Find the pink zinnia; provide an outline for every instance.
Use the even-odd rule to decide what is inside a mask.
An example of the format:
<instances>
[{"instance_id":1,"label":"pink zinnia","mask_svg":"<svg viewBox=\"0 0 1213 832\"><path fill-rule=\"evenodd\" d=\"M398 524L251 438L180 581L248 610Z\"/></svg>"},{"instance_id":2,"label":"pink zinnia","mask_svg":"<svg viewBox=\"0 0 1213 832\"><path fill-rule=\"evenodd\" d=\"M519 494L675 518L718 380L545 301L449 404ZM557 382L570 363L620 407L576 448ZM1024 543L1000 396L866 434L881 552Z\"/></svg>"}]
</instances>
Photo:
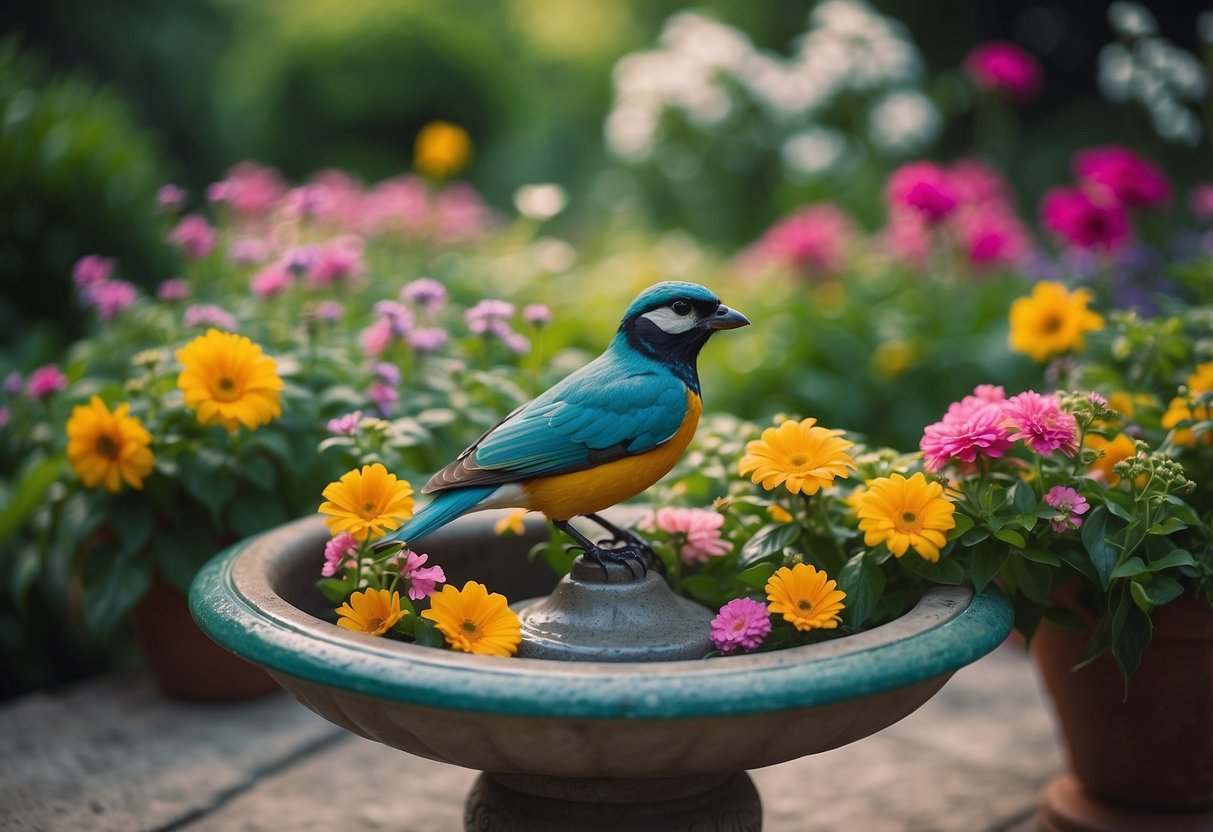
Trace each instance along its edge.
<instances>
[{"instance_id":1,"label":"pink zinnia","mask_svg":"<svg viewBox=\"0 0 1213 832\"><path fill-rule=\"evenodd\" d=\"M1060 450L1065 456L1073 456L1077 450L1078 428L1075 417L1061 409L1056 395L1043 396L1033 391L1026 391L1008 400L1003 406L1004 425L1015 432L1009 437L1011 441L1024 440L1036 453L1047 455Z\"/></svg>"},{"instance_id":2,"label":"pink zinnia","mask_svg":"<svg viewBox=\"0 0 1213 832\"><path fill-rule=\"evenodd\" d=\"M217 233L215 229L206 218L198 214L191 214L182 218L175 228L169 233L168 242L182 249L190 258L198 260L205 258L213 251L217 240Z\"/></svg>"},{"instance_id":3,"label":"pink zinnia","mask_svg":"<svg viewBox=\"0 0 1213 832\"><path fill-rule=\"evenodd\" d=\"M903 165L892 173L886 191L886 198L894 212L906 207L915 210L930 222L938 222L953 212L959 204L959 195L944 169L930 162L917 162Z\"/></svg>"},{"instance_id":4,"label":"pink zinnia","mask_svg":"<svg viewBox=\"0 0 1213 832\"><path fill-rule=\"evenodd\" d=\"M1129 241L1132 233L1128 217L1122 205L1112 201L1100 203L1083 191L1065 188L1055 188L1047 193L1042 204L1042 218L1045 226L1058 234L1067 244L1085 250L1098 249L1109 252L1117 250Z\"/></svg>"},{"instance_id":5,"label":"pink zinnia","mask_svg":"<svg viewBox=\"0 0 1213 832\"><path fill-rule=\"evenodd\" d=\"M1036 59L1016 45L1006 42L991 42L973 47L964 61L964 69L978 87L1007 95L1019 102L1029 101L1038 94L1043 82L1043 75Z\"/></svg>"},{"instance_id":6,"label":"pink zinnia","mask_svg":"<svg viewBox=\"0 0 1213 832\"><path fill-rule=\"evenodd\" d=\"M959 226L964 248L970 262L977 267L1009 266L1020 262L1029 251L1028 235L1019 219L1012 214L997 208L983 210L979 209L961 216Z\"/></svg>"},{"instance_id":7,"label":"pink zinnia","mask_svg":"<svg viewBox=\"0 0 1213 832\"><path fill-rule=\"evenodd\" d=\"M187 327L214 327L229 332L236 332L238 325L236 319L230 313L215 304L194 304L185 309L183 315L184 322Z\"/></svg>"},{"instance_id":8,"label":"pink zinnia","mask_svg":"<svg viewBox=\"0 0 1213 832\"><path fill-rule=\"evenodd\" d=\"M656 511L655 527L668 534L675 535L681 540L680 557L684 563L703 563L713 557L723 555L732 550L732 544L721 537L721 530L725 517L718 512L702 509L666 507Z\"/></svg>"},{"instance_id":9,"label":"pink zinnia","mask_svg":"<svg viewBox=\"0 0 1213 832\"><path fill-rule=\"evenodd\" d=\"M778 221L742 256L746 260L753 260L760 265L771 263L813 272L829 274L838 270L842 264L847 241L853 236L854 228L849 217L833 204L828 203L808 206Z\"/></svg>"},{"instance_id":10,"label":"pink zinnia","mask_svg":"<svg viewBox=\"0 0 1213 832\"><path fill-rule=\"evenodd\" d=\"M359 409L328 421L326 426L328 431L335 435L353 436L356 432L363 415Z\"/></svg>"},{"instance_id":11,"label":"pink zinnia","mask_svg":"<svg viewBox=\"0 0 1213 832\"><path fill-rule=\"evenodd\" d=\"M1106 195L1127 208L1147 207L1166 202L1170 196L1170 184L1160 167L1127 148L1115 144L1081 151L1074 158L1073 167L1075 175L1084 185Z\"/></svg>"},{"instance_id":12,"label":"pink zinnia","mask_svg":"<svg viewBox=\"0 0 1213 832\"><path fill-rule=\"evenodd\" d=\"M177 301L186 299L189 295L189 284L184 279L178 278L163 281L157 289L157 298L164 301Z\"/></svg>"},{"instance_id":13,"label":"pink zinnia","mask_svg":"<svg viewBox=\"0 0 1213 832\"><path fill-rule=\"evenodd\" d=\"M323 577L333 577L347 565L356 565L355 557L357 542L353 535L346 531L328 540L324 552L325 562L321 571Z\"/></svg>"},{"instance_id":14,"label":"pink zinnia","mask_svg":"<svg viewBox=\"0 0 1213 832\"><path fill-rule=\"evenodd\" d=\"M1081 527L1083 521L1079 515L1086 513L1090 507L1085 498L1074 489L1069 487L1059 485L1054 487L1044 496L1044 502L1051 507L1058 510L1059 514L1050 520L1050 526L1055 533L1062 534L1069 530Z\"/></svg>"},{"instance_id":15,"label":"pink zinnia","mask_svg":"<svg viewBox=\"0 0 1213 832\"><path fill-rule=\"evenodd\" d=\"M444 570L439 566L422 566L428 559L428 555L416 553L410 550L406 550L398 556L397 561L401 577L409 583L408 592L408 597L413 600L421 600L428 597L434 593L438 584L446 581Z\"/></svg>"},{"instance_id":16,"label":"pink zinnia","mask_svg":"<svg viewBox=\"0 0 1213 832\"><path fill-rule=\"evenodd\" d=\"M950 413L942 420L925 428L920 447L924 455L924 467L929 471L936 472L952 461L973 463L979 454L988 458L1002 457L1011 445L1007 429L1002 425L1002 416L997 409L989 407L977 407L962 412Z\"/></svg>"},{"instance_id":17,"label":"pink zinnia","mask_svg":"<svg viewBox=\"0 0 1213 832\"><path fill-rule=\"evenodd\" d=\"M757 650L772 629L768 610L765 604L749 598L737 598L721 607L717 615L711 622L710 640L719 652L726 655L739 651L750 652Z\"/></svg>"},{"instance_id":18,"label":"pink zinnia","mask_svg":"<svg viewBox=\"0 0 1213 832\"><path fill-rule=\"evenodd\" d=\"M68 385L68 378L56 365L50 364L35 369L30 375L26 385L27 395L34 400L43 401L49 398L56 393L66 389Z\"/></svg>"},{"instance_id":19,"label":"pink zinnia","mask_svg":"<svg viewBox=\"0 0 1213 832\"><path fill-rule=\"evenodd\" d=\"M106 258L93 254L81 258L74 264L72 278L76 286L82 289L105 282L109 279L113 271L115 262L113 258Z\"/></svg>"},{"instance_id":20,"label":"pink zinnia","mask_svg":"<svg viewBox=\"0 0 1213 832\"><path fill-rule=\"evenodd\" d=\"M250 280L250 288L254 295L263 299L271 298L287 290L292 284L293 278L290 272L278 264L273 264L258 271Z\"/></svg>"},{"instance_id":21,"label":"pink zinnia","mask_svg":"<svg viewBox=\"0 0 1213 832\"><path fill-rule=\"evenodd\" d=\"M137 297L137 289L133 284L119 280L109 280L93 285L87 287L87 299L92 303L101 319L108 320L114 318L117 314L133 305Z\"/></svg>"}]
</instances>

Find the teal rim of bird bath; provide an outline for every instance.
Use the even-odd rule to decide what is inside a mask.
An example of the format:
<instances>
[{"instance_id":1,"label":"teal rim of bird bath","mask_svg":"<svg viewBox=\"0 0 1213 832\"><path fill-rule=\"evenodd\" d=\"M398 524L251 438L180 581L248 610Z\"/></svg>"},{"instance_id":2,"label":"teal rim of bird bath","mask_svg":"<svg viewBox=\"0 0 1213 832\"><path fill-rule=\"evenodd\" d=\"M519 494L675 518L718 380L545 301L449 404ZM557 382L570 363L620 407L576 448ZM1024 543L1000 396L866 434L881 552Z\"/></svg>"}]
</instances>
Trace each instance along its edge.
<instances>
[{"instance_id":1,"label":"teal rim of bird bath","mask_svg":"<svg viewBox=\"0 0 1213 832\"><path fill-rule=\"evenodd\" d=\"M316 564L324 539L315 518L306 518L236 544L217 555L196 577L190 593L190 611L205 633L232 652L268 670L371 697L450 710L551 719L661 719L711 717L765 713L820 706L899 688L951 673L994 650L1010 633L1013 616L1009 601L993 586L975 596L968 589L945 587L929 590L912 610L892 622L850 636L786 650L697 660L641 663L574 662L482 656L387 639L345 630L302 611L272 589L271 569L281 573L302 558Z\"/></svg>"}]
</instances>

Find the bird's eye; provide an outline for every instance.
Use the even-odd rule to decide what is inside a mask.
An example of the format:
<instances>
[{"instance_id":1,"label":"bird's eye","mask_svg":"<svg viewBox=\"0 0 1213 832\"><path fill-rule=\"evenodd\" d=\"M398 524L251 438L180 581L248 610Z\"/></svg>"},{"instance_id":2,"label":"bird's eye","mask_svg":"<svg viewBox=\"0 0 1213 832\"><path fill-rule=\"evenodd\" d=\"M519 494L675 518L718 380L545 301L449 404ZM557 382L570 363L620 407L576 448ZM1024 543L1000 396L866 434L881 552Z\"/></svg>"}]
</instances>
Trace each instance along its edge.
<instances>
[{"instance_id":1,"label":"bird's eye","mask_svg":"<svg viewBox=\"0 0 1213 832\"><path fill-rule=\"evenodd\" d=\"M671 308L677 315L684 316L690 313L692 308L691 304L685 300L676 300L671 304Z\"/></svg>"}]
</instances>

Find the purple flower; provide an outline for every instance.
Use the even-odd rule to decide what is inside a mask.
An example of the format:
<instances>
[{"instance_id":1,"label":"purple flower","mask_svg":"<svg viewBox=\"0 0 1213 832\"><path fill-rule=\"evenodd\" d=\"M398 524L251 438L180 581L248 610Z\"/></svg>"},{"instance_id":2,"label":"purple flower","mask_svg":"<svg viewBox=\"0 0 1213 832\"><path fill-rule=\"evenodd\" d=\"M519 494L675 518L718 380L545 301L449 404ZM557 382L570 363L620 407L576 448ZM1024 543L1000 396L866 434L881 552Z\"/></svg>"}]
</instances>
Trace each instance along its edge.
<instances>
[{"instance_id":1,"label":"purple flower","mask_svg":"<svg viewBox=\"0 0 1213 832\"><path fill-rule=\"evenodd\" d=\"M333 577L343 568L348 565L356 565L355 557L357 542L353 535L347 532L343 532L329 540L325 547L324 555L325 561L321 571L323 577Z\"/></svg>"},{"instance_id":2,"label":"purple flower","mask_svg":"<svg viewBox=\"0 0 1213 832\"><path fill-rule=\"evenodd\" d=\"M402 579L409 581L408 597L413 600L421 600L433 594L437 584L447 581L443 570L441 566L422 566L428 559L428 555L416 553L410 550L406 550L396 557Z\"/></svg>"},{"instance_id":3,"label":"purple flower","mask_svg":"<svg viewBox=\"0 0 1213 832\"><path fill-rule=\"evenodd\" d=\"M24 381L21 374L16 371L12 371L4 378L3 389L5 394L9 396L15 396L20 393L24 386Z\"/></svg>"},{"instance_id":4,"label":"purple flower","mask_svg":"<svg viewBox=\"0 0 1213 832\"><path fill-rule=\"evenodd\" d=\"M315 246L306 245L291 248L284 252L279 259L279 265L296 276L300 276L308 271L316 260L317 250Z\"/></svg>"},{"instance_id":5,"label":"purple flower","mask_svg":"<svg viewBox=\"0 0 1213 832\"><path fill-rule=\"evenodd\" d=\"M490 326L489 333L498 338L506 348L516 355L526 355L530 350L531 344L529 339L513 330L506 322L494 321Z\"/></svg>"},{"instance_id":6,"label":"purple flower","mask_svg":"<svg viewBox=\"0 0 1213 832\"><path fill-rule=\"evenodd\" d=\"M340 321L344 315L344 308L340 302L330 299L319 302L315 309L315 313L318 320L328 323L335 323Z\"/></svg>"},{"instance_id":7,"label":"purple flower","mask_svg":"<svg viewBox=\"0 0 1213 832\"><path fill-rule=\"evenodd\" d=\"M186 255L193 259L199 260L208 256L214 249L217 239L217 233L215 229L206 218L198 214L191 214L182 218L178 224L169 234L168 241L172 244L182 249Z\"/></svg>"},{"instance_id":8,"label":"purple flower","mask_svg":"<svg viewBox=\"0 0 1213 832\"><path fill-rule=\"evenodd\" d=\"M523 309L522 314L522 319L529 324L537 328L542 328L551 322L552 318L552 312L550 308L543 304L530 304Z\"/></svg>"},{"instance_id":9,"label":"purple flower","mask_svg":"<svg viewBox=\"0 0 1213 832\"><path fill-rule=\"evenodd\" d=\"M178 278L163 281L157 289L157 296L160 300L167 301L177 301L186 299L189 295L189 285L184 279Z\"/></svg>"},{"instance_id":10,"label":"purple flower","mask_svg":"<svg viewBox=\"0 0 1213 832\"><path fill-rule=\"evenodd\" d=\"M1044 502L1051 507L1057 509L1059 514L1050 520L1050 526L1055 533L1062 534L1069 530L1081 527L1083 521L1079 515L1086 513L1090 507L1086 499L1074 489L1069 487L1059 485L1054 487L1044 496Z\"/></svg>"},{"instance_id":11,"label":"purple flower","mask_svg":"<svg viewBox=\"0 0 1213 832\"><path fill-rule=\"evenodd\" d=\"M361 410L356 410L328 421L326 426L328 431L335 435L353 436L356 432L363 415Z\"/></svg>"},{"instance_id":12,"label":"purple flower","mask_svg":"<svg viewBox=\"0 0 1213 832\"><path fill-rule=\"evenodd\" d=\"M232 315L220 307L213 304L195 304L185 308L183 316L186 327L214 327L229 332L237 331L237 321Z\"/></svg>"},{"instance_id":13,"label":"purple flower","mask_svg":"<svg viewBox=\"0 0 1213 832\"><path fill-rule=\"evenodd\" d=\"M175 212L181 209L185 202L187 194L185 190L178 186L173 184L165 184L158 190L156 199L158 207L162 210L168 212Z\"/></svg>"},{"instance_id":14,"label":"purple flower","mask_svg":"<svg viewBox=\"0 0 1213 832\"><path fill-rule=\"evenodd\" d=\"M133 305L137 297L137 291L134 285L125 281L117 280L108 280L101 283L91 285L86 288L86 298L95 308L99 317L103 320L109 320L113 318L120 312Z\"/></svg>"},{"instance_id":15,"label":"purple flower","mask_svg":"<svg viewBox=\"0 0 1213 832\"><path fill-rule=\"evenodd\" d=\"M407 344L418 353L426 354L435 352L442 348L449 340L449 333L444 329L436 327L411 330L407 335Z\"/></svg>"},{"instance_id":16,"label":"purple flower","mask_svg":"<svg viewBox=\"0 0 1213 832\"><path fill-rule=\"evenodd\" d=\"M31 373L26 386L27 395L32 399L39 401L45 401L56 393L65 389L68 385L68 377L55 365L51 364L37 368Z\"/></svg>"},{"instance_id":17,"label":"purple flower","mask_svg":"<svg viewBox=\"0 0 1213 832\"><path fill-rule=\"evenodd\" d=\"M1078 430L1077 423L1073 415L1062 410L1055 395L1043 396L1033 391L1026 391L1008 400L1003 407L1004 425L1016 432L1009 437L1012 442L1022 439L1036 452L1044 456L1057 451L1072 457L1077 451Z\"/></svg>"},{"instance_id":18,"label":"purple flower","mask_svg":"<svg viewBox=\"0 0 1213 832\"><path fill-rule=\"evenodd\" d=\"M389 416L393 406L399 401L400 397L395 388L381 381L375 381L367 391L367 396L382 416Z\"/></svg>"},{"instance_id":19,"label":"purple flower","mask_svg":"<svg viewBox=\"0 0 1213 832\"><path fill-rule=\"evenodd\" d=\"M504 324L514 315L515 309L514 305L505 301L485 298L464 313L464 321L469 331L475 334L486 334L491 332L496 324Z\"/></svg>"},{"instance_id":20,"label":"purple flower","mask_svg":"<svg viewBox=\"0 0 1213 832\"><path fill-rule=\"evenodd\" d=\"M444 306L448 298L448 294L444 285L436 280L426 277L422 277L405 285L398 296L402 302L413 303L428 313L433 314Z\"/></svg>"},{"instance_id":21,"label":"purple flower","mask_svg":"<svg viewBox=\"0 0 1213 832\"><path fill-rule=\"evenodd\" d=\"M106 258L93 254L81 258L74 264L72 277L75 285L80 288L101 284L109 280L112 274L115 263L114 258Z\"/></svg>"},{"instance_id":22,"label":"purple flower","mask_svg":"<svg viewBox=\"0 0 1213 832\"><path fill-rule=\"evenodd\" d=\"M400 368L393 364L388 362L377 362L372 370L379 380L394 387L399 386L402 380L402 374Z\"/></svg>"},{"instance_id":23,"label":"purple flower","mask_svg":"<svg viewBox=\"0 0 1213 832\"><path fill-rule=\"evenodd\" d=\"M393 334L399 337L405 337L415 324L415 316L409 308L395 301L386 300L375 303L374 312L376 316L389 322Z\"/></svg>"},{"instance_id":24,"label":"purple flower","mask_svg":"<svg viewBox=\"0 0 1213 832\"><path fill-rule=\"evenodd\" d=\"M766 605L749 598L737 598L722 606L711 624L710 640L719 652L726 655L737 651L752 652L757 649L772 629Z\"/></svg>"}]
</instances>

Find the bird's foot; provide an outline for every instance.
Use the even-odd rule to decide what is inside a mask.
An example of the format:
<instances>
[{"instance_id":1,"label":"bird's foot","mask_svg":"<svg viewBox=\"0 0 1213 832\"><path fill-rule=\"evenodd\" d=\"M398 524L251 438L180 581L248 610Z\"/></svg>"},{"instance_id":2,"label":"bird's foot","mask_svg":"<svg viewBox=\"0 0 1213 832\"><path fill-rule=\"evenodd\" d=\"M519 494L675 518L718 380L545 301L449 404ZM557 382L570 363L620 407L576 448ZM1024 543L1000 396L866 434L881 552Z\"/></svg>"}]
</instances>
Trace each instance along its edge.
<instances>
[{"instance_id":1,"label":"bird's foot","mask_svg":"<svg viewBox=\"0 0 1213 832\"><path fill-rule=\"evenodd\" d=\"M633 561L641 566L641 577L646 576L650 559L655 557L650 548L631 545L620 547L608 548L600 546L594 546L585 550L584 554L598 563L603 570L604 580L609 578L607 563L617 563L626 565L634 580L636 574L632 566Z\"/></svg>"}]
</instances>

